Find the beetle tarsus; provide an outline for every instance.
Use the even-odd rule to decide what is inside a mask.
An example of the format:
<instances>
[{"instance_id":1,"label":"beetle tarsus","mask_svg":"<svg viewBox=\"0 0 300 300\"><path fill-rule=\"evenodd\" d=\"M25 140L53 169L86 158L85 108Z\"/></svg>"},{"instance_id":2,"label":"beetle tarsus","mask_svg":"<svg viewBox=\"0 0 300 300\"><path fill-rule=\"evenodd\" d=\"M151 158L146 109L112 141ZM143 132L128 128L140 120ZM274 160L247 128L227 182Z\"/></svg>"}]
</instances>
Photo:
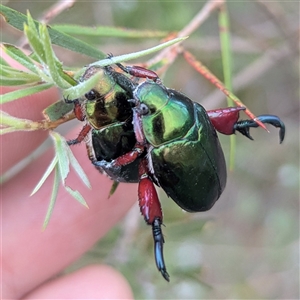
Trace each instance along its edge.
<instances>
[{"instance_id":1,"label":"beetle tarsus","mask_svg":"<svg viewBox=\"0 0 300 300\"><path fill-rule=\"evenodd\" d=\"M169 282L170 281L170 277L166 269L166 268L163 255L163 248L164 240L161 228L161 221L159 218L155 218L155 219L152 224L152 228L154 243L154 247L155 259L158 270L160 271L165 280Z\"/></svg>"},{"instance_id":2,"label":"beetle tarsus","mask_svg":"<svg viewBox=\"0 0 300 300\"><path fill-rule=\"evenodd\" d=\"M71 100L67 97L69 96L65 97L64 98L65 103L69 104L73 104L77 101L79 100L77 99Z\"/></svg>"},{"instance_id":3,"label":"beetle tarsus","mask_svg":"<svg viewBox=\"0 0 300 300\"><path fill-rule=\"evenodd\" d=\"M280 128L279 133L279 137L280 145L283 141L285 136L285 126L283 122L282 122L280 118L274 115L260 115L255 118L263 123L266 123L271 125L277 128ZM245 136L252 140L254 140L253 139L250 134L250 129L251 127L256 128L259 126L257 122L253 120L241 120L234 125L234 130L238 131Z\"/></svg>"},{"instance_id":4,"label":"beetle tarsus","mask_svg":"<svg viewBox=\"0 0 300 300\"><path fill-rule=\"evenodd\" d=\"M91 162L93 163L92 164L97 167L106 168L110 168L112 167L112 163L104 160L99 161L95 160Z\"/></svg>"},{"instance_id":5,"label":"beetle tarsus","mask_svg":"<svg viewBox=\"0 0 300 300\"><path fill-rule=\"evenodd\" d=\"M258 126L256 122L252 120L242 120L234 124L234 131L238 131L243 135L250 139L251 140L253 140L252 136L250 134L250 127L256 127ZM254 125L256 124L257 126Z\"/></svg>"},{"instance_id":6,"label":"beetle tarsus","mask_svg":"<svg viewBox=\"0 0 300 300\"><path fill-rule=\"evenodd\" d=\"M69 146L75 145L80 143L81 142L76 139L72 139L74 140L68 140L67 143Z\"/></svg>"}]
</instances>

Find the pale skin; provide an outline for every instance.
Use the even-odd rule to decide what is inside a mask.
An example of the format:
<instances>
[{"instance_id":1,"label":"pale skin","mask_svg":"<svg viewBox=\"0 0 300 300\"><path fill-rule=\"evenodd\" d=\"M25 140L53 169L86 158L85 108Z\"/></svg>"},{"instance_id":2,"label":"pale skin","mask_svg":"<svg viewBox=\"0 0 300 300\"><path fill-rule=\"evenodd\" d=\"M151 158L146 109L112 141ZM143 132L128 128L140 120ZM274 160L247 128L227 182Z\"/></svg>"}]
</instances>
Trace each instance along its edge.
<instances>
[{"instance_id":1,"label":"pale skin","mask_svg":"<svg viewBox=\"0 0 300 300\"><path fill-rule=\"evenodd\" d=\"M54 156L52 148L38 158L31 161L28 166L1 187L1 221L2 237L1 243L2 299L55 299L59 298L68 299L132 299L133 295L129 284L122 275L111 267L104 265L96 265L88 266L67 275L61 275L62 271L89 249L117 223L137 200L137 184L121 184L113 196L107 199L112 181L99 173L90 162L87 156L83 142L82 145L72 147L72 151L85 171L92 185L92 190L86 189L72 169L66 183L74 189L79 190L89 204L89 209L85 208L60 187L58 198L50 222L46 230L42 231L42 226L49 202L52 189L53 176L50 177L39 191L31 197L29 196ZM0 136L1 154L1 175L37 148L48 135L46 131L20 132ZM14 116L36 120L42 119L41 110L58 99L58 91L52 89L27 98L3 105L2 109ZM80 125L65 137L71 139L76 137L80 130ZM1 93L7 92L6 88L1 88Z\"/></svg>"}]
</instances>

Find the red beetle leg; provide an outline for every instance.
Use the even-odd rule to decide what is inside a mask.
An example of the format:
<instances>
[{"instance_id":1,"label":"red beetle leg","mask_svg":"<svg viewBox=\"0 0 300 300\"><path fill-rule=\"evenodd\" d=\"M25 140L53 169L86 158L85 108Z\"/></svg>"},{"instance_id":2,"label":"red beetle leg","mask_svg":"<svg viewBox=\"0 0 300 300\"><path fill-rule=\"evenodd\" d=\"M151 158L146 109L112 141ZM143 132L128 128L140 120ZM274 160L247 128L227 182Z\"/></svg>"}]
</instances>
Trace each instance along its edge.
<instances>
[{"instance_id":1,"label":"red beetle leg","mask_svg":"<svg viewBox=\"0 0 300 300\"><path fill-rule=\"evenodd\" d=\"M146 223L152 226L152 230L154 243L154 251L156 264L158 269L161 273L165 280L169 281L169 275L166 269L163 254L163 249L164 239L161 228L163 216L162 215L162 211L158 196L152 180L149 177L148 163L146 157L140 162L139 169L139 178L140 178L138 190L138 197L140 208L141 213L144 217Z\"/></svg>"},{"instance_id":2,"label":"red beetle leg","mask_svg":"<svg viewBox=\"0 0 300 300\"><path fill-rule=\"evenodd\" d=\"M155 72L139 66L123 66L122 64L118 63L117 62L117 66L125 72L135 77L142 78L146 78L151 79L155 82L158 78L158 76Z\"/></svg>"},{"instance_id":3,"label":"red beetle leg","mask_svg":"<svg viewBox=\"0 0 300 300\"><path fill-rule=\"evenodd\" d=\"M130 152L126 153L125 154L120 156L113 161L113 165L116 166L123 166L131 163L135 161L144 151L144 146L137 143L134 148Z\"/></svg>"},{"instance_id":4,"label":"red beetle leg","mask_svg":"<svg viewBox=\"0 0 300 300\"><path fill-rule=\"evenodd\" d=\"M141 78L146 78L151 79L155 81L158 79L158 75L153 71L147 69L139 66L127 66L126 69L127 69L129 74L136 77Z\"/></svg>"},{"instance_id":5,"label":"red beetle leg","mask_svg":"<svg viewBox=\"0 0 300 300\"><path fill-rule=\"evenodd\" d=\"M245 108L243 107L228 107L228 108L212 110L207 111L210 120L217 131L221 133L226 135L230 135L234 133L235 129L234 130L234 126L237 122L239 118L239 113L241 110L245 110Z\"/></svg>"},{"instance_id":6,"label":"red beetle leg","mask_svg":"<svg viewBox=\"0 0 300 300\"><path fill-rule=\"evenodd\" d=\"M77 138L73 140L68 141L68 145L74 145L82 142L85 138L91 129L91 126L87 124L85 125L84 125L79 134Z\"/></svg>"},{"instance_id":7,"label":"red beetle leg","mask_svg":"<svg viewBox=\"0 0 300 300\"><path fill-rule=\"evenodd\" d=\"M76 117L79 121L84 121L85 117L83 112L82 109L81 105L78 100L75 100L74 103L74 108L73 110Z\"/></svg>"},{"instance_id":8,"label":"red beetle leg","mask_svg":"<svg viewBox=\"0 0 300 300\"><path fill-rule=\"evenodd\" d=\"M141 212L144 217L147 224L151 224L154 222L155 218L159 218L162 223L162 212L161 207L157 193L152 180L149 178L148 174L149 172L147 164L147 159L145 158L139 163L139 178L140 178L138 190L138 196Z\"/></svg>"}]
</instances>

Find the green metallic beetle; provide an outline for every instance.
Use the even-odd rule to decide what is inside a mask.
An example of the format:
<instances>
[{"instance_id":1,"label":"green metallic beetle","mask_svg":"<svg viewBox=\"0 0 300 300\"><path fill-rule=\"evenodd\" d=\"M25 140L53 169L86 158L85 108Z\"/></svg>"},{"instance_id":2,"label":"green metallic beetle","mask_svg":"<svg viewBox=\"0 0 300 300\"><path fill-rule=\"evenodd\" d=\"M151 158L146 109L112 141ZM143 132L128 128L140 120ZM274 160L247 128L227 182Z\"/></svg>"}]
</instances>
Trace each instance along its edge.
<instances>
[{"instance_id":1,"label":"green metallic beetle","mask_svg":"<svg viewBox=\"0 0 300 300\"><path fill-rule=\"evenodd\" d=\"M164 190L180 207L189 212L202 211L210 209L221 194L224 189L226 182L226 166L224 156L218 138L205 109L200 104L193 102L182 94L174 90L169 90L159 85L149 82L145 82L134 92L134 97L139 100L141 106L147 106L140 111L144 136L150 146L149 151L155 175L159 184ZM140 110L137 106L136 110Z\"/></svg>"},{"instance_id":2,"label":"green metallic beetle","mask_svg":"<svg viewBox=\"0 0 300 300\"><path fill-rule=\"evenodd\" d=\"M89 158L92 161L100 161L104 160L108 162L132 150L136 142L132 121L132 105L128 100L133 97L133 91L136 85L126 76L122 73L116 72L112 67L100 67L94 66L88 68L82 76L80 81L85 81L97 73L100 74L101 79L96 86L82 97L71 101L66 99L66 102L70 102L74 103L74 113L78 120L85 122L85 124L77 138L68 142L69 145L77 144L85 140ZM105 170L105 168L98 168L99 171L108 175L114 180L121 182L138 182L138 160L121 168L113 170Z\"/></svg>"},{"instance_id":3,"label":"green metallic beetle","mask_svg":"<svg viewBox=\"0 0 300 300\"><path fill-rule=\"evenodd\" d=\"M127 67L117 64L123 71L137 77L147 77L152 79L138 84L111 68L88 68L82 79L86 80L96 72L102 72L103 80L91 91L81 99L75 101L74 112L78 119L87 122L76 140L69 141L69 145L77 143L88 137L86 141L89 157L98 170L119 182L138 182L138 199L141 212L147 224L151 225L153 234L156 265L164 278L169 282L169 275L166 269L163 254L163 248L164 240L161 228L163 217L160 203L154 184L160 187L183 209L190 212L204 211L211 208L224 190L226 182L226 166L224 156L217 135L216 130L224 134L233 134L236 130L251 139L249 132L251 127L259 127L254 120L238 121L241 107L234 107L207 111L199 104L194 102L184 95L175 90L165 88L154 72L138 67ZM277 116L267 115L261 115L256 118L261 121L280 128L280 143L284 140L285 128L283 123Z\"/></svg>"}]
</instances>

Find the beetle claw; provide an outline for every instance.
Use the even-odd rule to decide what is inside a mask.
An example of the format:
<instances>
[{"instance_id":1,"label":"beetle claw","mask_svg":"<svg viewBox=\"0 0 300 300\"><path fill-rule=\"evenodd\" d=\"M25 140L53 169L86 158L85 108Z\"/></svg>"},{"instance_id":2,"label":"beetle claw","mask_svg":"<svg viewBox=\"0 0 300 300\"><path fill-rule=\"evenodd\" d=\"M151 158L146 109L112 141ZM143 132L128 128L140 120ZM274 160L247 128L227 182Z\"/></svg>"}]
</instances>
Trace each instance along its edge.
<instances>
[{"instance_id":1,"label":"beetle claw","mask_svg":"<svg viewBox=\"0 0 300 300\"><path fill-rule=\"evenodd\" d=\"M280 128L279 135L279 139L280 145L283 141L285 136L285 126L283 122L282 122L280 118L274 115L260 115L255 118L263 123L266 123L271 125L277 128ZM253 140L249 132L251 127L256 128L260 125L254 120L241 120L234 125L234 130L238 131L245 136L252 140Z\"/></svg>"},{"instance_id":2,"label":"beetle claw","mask_svg":"<svg viewBox=\"0 0 300 300\"><path fill-rule=\"evenodd\" d=\"M259 120L264 123L267 123L277 128L280 128L279 132L279 136L280 144L283 142L285 135L285 126L283 122L282 122L280 118L274 115L260 115L256 118Z\"/></svg>"},{"instance_id":3,"label":"beetle claw","mask_svg":"<svg viewBox=\"0 0 300 300\"><path fill-rule=\"evenodd\" d=\"M235 125L239 124L238 125L244 124L243 125L247 122L244 121L240 121L242 122L246 122L244 123L239 123L239 122L234 125L234 129L238 131L243 135L250 139L251 140L253 140L252 136L250 134L250 128L248 127L239 127ZM247 119L246 121L248 121Z\"/></svg>"}]
</instances>

